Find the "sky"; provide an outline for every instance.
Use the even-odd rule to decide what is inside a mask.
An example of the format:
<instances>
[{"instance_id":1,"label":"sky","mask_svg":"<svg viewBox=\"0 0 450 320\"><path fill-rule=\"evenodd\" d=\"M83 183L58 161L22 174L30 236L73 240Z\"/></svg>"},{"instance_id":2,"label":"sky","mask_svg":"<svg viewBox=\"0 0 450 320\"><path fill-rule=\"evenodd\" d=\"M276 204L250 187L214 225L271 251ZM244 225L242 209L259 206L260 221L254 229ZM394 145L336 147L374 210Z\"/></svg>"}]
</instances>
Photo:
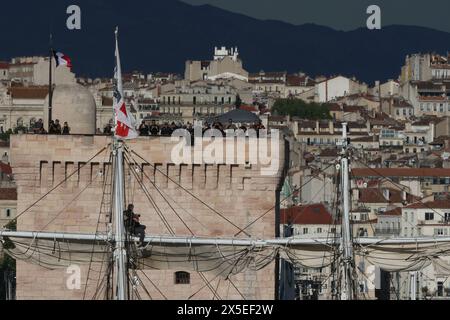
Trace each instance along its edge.
<instances>
[{"instance_id":1,"label":"sky","mask_svg":"<svg viewBox=\"0 0 450 320\"><path fill-rule=\"evenodd\" d=\"M450 0L444 0L329 0L206 0L181 0L187 3L196 5L207 4L260 19L270 19L279 20L294 24L313 23L331 27L338 30L351 30L366 26L367 15L366 11L369 5L378 5L381 9L382 25L413 25L427 27L443 31L450 32L450 21L448 17L450 10Z\"/></svg>"}]
</instances>

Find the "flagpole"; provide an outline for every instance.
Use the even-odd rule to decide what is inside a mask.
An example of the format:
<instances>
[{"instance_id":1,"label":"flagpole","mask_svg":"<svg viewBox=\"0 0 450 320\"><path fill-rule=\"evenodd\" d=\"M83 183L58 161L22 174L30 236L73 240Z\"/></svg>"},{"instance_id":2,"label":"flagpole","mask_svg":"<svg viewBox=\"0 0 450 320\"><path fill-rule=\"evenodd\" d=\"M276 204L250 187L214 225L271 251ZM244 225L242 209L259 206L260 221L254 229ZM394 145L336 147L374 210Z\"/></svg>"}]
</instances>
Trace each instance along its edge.
<instances>
[{"instance_id":1,"label":"flagpole","mask_svg":"<svg viewBox=\"0 0 450 320\"><path fill-rule=\"evenodd\" d=\"M115 163L114 167L115 171L114 178L114 212L115 246L113 254L114 260L114 270L116 291L115 296L116 300L128 300L128 260L126 247L125 243L126 239L126 232L124 224L124 197L123 148L123 144L115 134L113 146L113 153L115 157ZM115 74L117 90L123 95L122 87L121 68L118 41L118 29L117 27L115 32L116 46L116 70ZM117 117L114 121L117 129Z\"/></svg>"},{"instance_id":2,"label":"flagpole","mask_svg":"<svg viewBox=\"0 0 450 320\"><path fill-rule=\"evenodd\" d=\"M48 132L50 132L50 124L52 120L52 114L53 94L53 82L52 75L53 45L53 38L52 33L50 33L49 54L49 92L48 113Z\"/></svg>"}]
</instances>

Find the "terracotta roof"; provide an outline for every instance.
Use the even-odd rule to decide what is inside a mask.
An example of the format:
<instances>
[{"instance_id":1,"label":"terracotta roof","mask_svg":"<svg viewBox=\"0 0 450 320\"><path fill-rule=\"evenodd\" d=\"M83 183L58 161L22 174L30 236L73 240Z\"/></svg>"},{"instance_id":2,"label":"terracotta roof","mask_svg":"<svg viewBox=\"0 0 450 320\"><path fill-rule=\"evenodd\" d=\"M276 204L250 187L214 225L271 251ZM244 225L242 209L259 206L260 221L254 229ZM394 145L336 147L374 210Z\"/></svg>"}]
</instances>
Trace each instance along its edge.
<instances>
[{"instance_id":1,"label":"terracotta roof","mask_svg":"<svg viewBox=\"0 0 450 320\"><path fill-rule=\"evenodd\" d=\"M404 100L398 100L393 106L394 108L398 107L399 108L414 108L410 103Z\"/></svg>"},{"instance_id":2,"label":"terracotta roof","mask_svg":"<svg viewBox=\"0 0 450 320\"><path fill-rule=\"evenodd\" d=\"M40 87L36 86L34 87L12 87L9 89L9 93L13 99L44 99L47 97L48 93L48 87L44 86Z\"/></svg>"},{"instance_id":3,"label":"terracotta roof","mask_svg":"<svg viewBox=\"0 0 450 320\"><path fill-rule=\"evenodd\" d=\"M17 189L13 188L1 188L0 191L0 200L17 200Z\"/></svg>"},{"instance_id":4,"label":"terracotta roof","mask_svg":"<svg viewBox=\"0 0 450 320\"><path fill-rule=\"evenodd\" d=\"M250 105L241 105L240 109L243 110L251 112L257 112L259 111L257 107Z\"/></svg>"},{"instance_id":5,"label":"terracotta roof","mask_svg":"<svg viewBox=\"0 0 450 320\"><path fill-rule=\"evenodd\" d=\"M401 216L402 214L402 208L400 207L398 207L392 210L387 211L379 215L388 216Z\"/></svg>"},{"instance_id":6,"label":"terracotta roof","mask_svg":"<svg viewBox=\"0 0 450 320\"><path fill-rule=\"evenodd\" d=\"M6 174L12 174L12 167L8 164L6 164L2 162L0 162L0 172Z\"/></svg>"},{"instance_id":7,"label":"terracotta roof","mask_svg":"<svg viewBox=\"0 0 450 320\"><path fill-rule=\"evenodd\" d=\"M450 169L442 168L379 168L375 169L363 168L356 168L352 170L352 175L355 177L450 177Z\"/></svg>"},{"instance_id":8,"label":"terracotta roof","mask_svg":"<svg viewBox=\"0 0 450 320\"><path fill-rule=\"evenodd\" d=\"M0 69L9 69L9 63L0 61Z\"/></svg>"},{"instance_id":9,"label":"terracotta roof","mask_svg":"<svg viewBox=\"0 0 450 320\"><path fill-rule=\"evenodd\" d=\"M254 84L284 84L284 81L282 80L269 80L253 79L248 81L248 82Z\"/></svg>"},{"instance_id":10,"label":"terracotta roof","mask_svg":"<svg viewBox=\"0 0 450 320\"><path fill-rule=\"evenodd\" d=\"M343 97L343 99L356 99L360 98L369 100L375 102L379 102L378 98L375 96L365 93L357 93L353 94Z\"/></svg>"},{"instance_id":11,"label":"terracotta roof","mask_svg":"<svg viewBox=\"0 0 450 320\"><path fill-rule=\"evenodd\" d=\"M312 86L315 84L311 81L305 76L288 75L286 78L286 82L287 86Z\"/></svg>"},{"instance_id":12,"label":"terracotta roof","mask_svg":"<svg viewBox=\"0 0 450 320\"><path fill-rule=\"evenodd\" d=\"M331 215L323 204L313 204L311 205L294 207L287 209L281 209L281 224L287 224L314 225L330 225L334 223L333 217Z\"/></svg>"},{"instance_id":13,"label":"terracotta roof","mask_svg":"<svg viewBox=\"0 0 450 320\"><path fill-rule=\"evenodd\" d=\"M325 149L324 151L323 149L319 156L322 157L337 157L338 155L338 150L336 149Z\"/></svg>"},{"instance_id":14,"label":"terracotta roof","mask_svg":"<svg viewBox=\"0 0 450 320\"><path fill-rule=\"evenodd\" d=\"M344 105L343 107L343 111L347 113L358 113L362 111L363 109L364 111L364 107L358 106L352 106Z\"/></svg>"},{"instance_id":15,"label":"terracotta roof","mask_svg":"<svg viewBox=\"0 0 450 320\"><path fill-rule=\"evenodd\" d=\"M377 218L375 219L364 221L351 221L351 224L354 225L369 225L376 224L378 223L378 219Z\"/></svg>"},{"instance_id":16,"label":"terracotta roof","mask_svg":"<svg viewBox=\"0 0 450 320\"><path fill-rule=\"evenodd\" d=\"M5 148L9 148L10 146L10 142L8 141L0 140L0 147Z\"/></svg>"},{"instance_id":17,"label":"terracotta roof","mask_svg":"<svg viewBox=\"0 0 450 320\"><path fill-rule=\"evenodd\" d=\"M413 204L406 207L408 209L450 209L450 200L438 200L434 201L425 203L419 202Z\"/></svg>"},{"instance_id":18,"label":"terracotta roof","mask_svg":"<svg viewBox=\"0 0 450 320\"><path fill-rule=\"evenodd\" d=\"M443 118L433 117L429 117L427 118L423 118L416 122L412 123L412 126L427 126L431 124L432 123L438 123L443 121L444 120Z\"/></svg>"},{"instance_id":19,"label":"terracotta roof","mask_svg":"<svg viewBox=\"0 0 450 320\"><path fill-rule=\"evenodd\" d=\"M329 109L329 111L341 112L343 111L341 106L338 104L330 104L328 106L327 104L327 108Z\"/></svg>"},{"instance_id":20,"label":"terracotta roof","mask_svg":"<svg viewBox=\"0 0 450 320\"><path fill-rule=\"evenodd\" d=\"M447 97L439 96L419 96L419 100L422 101L446 101L447 99Z\"/></svg>"},{"instance_id":21,"label":"terracotta roof","mask_svg":"<svg viewBox=\"0 0 450 320\"><path fill-rule=\"evenodd\" d=\"M363 203L401 203L404 201L402 195L402 191L391 189L367 188L369 189L359 189L360 195L359 201ZM406 199L407 203L412 203L420 198L407 194ZM384 190L389 190L389 199L384 196Z\"/></svg>"}]
</instances>

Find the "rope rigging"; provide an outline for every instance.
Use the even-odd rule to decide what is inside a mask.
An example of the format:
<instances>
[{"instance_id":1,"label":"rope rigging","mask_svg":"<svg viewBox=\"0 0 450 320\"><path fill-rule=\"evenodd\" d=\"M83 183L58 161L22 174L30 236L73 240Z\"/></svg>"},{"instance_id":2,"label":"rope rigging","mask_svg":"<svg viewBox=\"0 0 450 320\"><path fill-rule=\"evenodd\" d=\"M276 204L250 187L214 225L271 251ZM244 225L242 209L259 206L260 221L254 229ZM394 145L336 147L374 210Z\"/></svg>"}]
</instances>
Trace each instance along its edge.
<instances>
[{"instance_id":1,"label":"rope rigging","mask_svg":"<svg viewBox=\"0 0 450 320\"><path fill-rule=\"evenodd\" d=\"M166 216L167 213L163 211L159 201L151 193L152 189L145 184L144 179L148 179L151 185L158 193L161 198L167 203L169 208L186 228L192 237L196 237L193 231L179 212L180 209L201 224L202 223L186 210L183 206L179 204L168 194L161 190L145 171L140 169L137 161L134 155L144 161L146 161L136 153L125 147L124 160L124 165L129 169L129 179L124 184L128 185L128 189L127 197L130 201L134 200L136 194L135 189L137 185L151 204L171 235L175 236L175 231ZM214 299L222 299L218 293L220 286L221 278L214 287L212 284L218 276L210 281L203 273L221 269L226 260L235 261L238 268L243 267L252 270L259 270L258 268L272 260L272 252L268 254L253 249L246 251L246 249L229 252L225 249L222 254L220 263L212 263L210 269L206 270L196 271L201 279L205 284L201 289L208 288L212 293ZM138 273L138 269L132 267L128 269L128 281L130 285L128 289L131 297L141 299L142 290L152 299L150 293L144 285ZM25 248L23 256L27 259L34 259L27 254L34 251L45 261L45 257L48 253L50 246L46 246L41 242L33 240L30 246L18 241L18 246ZM109 276L105 277L99 277L97 283L97 288L94 299L103 291L106 285L106 295L108 295L111 288L110 281L112 278L113 269L109 263L108 268ZM98 174L54 217L48 222L40 232L44 230L60 217L68 207L80 197L96 180L97 180ZM103 253L103 257L101 266L100 275L102 273L105 261L106 251L97 251L94 243L90 254L88 280L85 287L84 298L89 282L89 274L98 271L90 269L95 260L94 257L97 253ZM134 245L134 238L128 233L126 240L128 255L128 265L131 266L136 262L136 251ZM60 242L55 241L53 251L60 254L65 253L73 253L74 257L78 252L71 249L69 240ZM215 213L227 219L188 190L184 188L167 174L164 173L156 167L152 166L156 171L161 173L171 181ZM243 233L249 235L246 231L253 225L275 209L275 206L243 229L231 222L230 224L237 228L241 231L234 236L236 237ZM99 153L69 176L43 197L35 203L35 205L44 199L50 193L55 190L89 163L97 156L103 152L105 147ZM171 259L175 258L177 262L191 262L192 255L171 253L164 256L170 255ZM318 257L313 255L309 257L305 254L298 258L287 250L287 255L290 256L292 261L301 264L301 261L314 260ZM194 257L197 263L219 261L219 259L212 256L203 256L201 254ZM143 249L152 253L152 261L159 262L165 262L164 257L157 252L152 252L151 245ZM328 244L333 233L336 235L337 216L336 214L334 224L334 231L331 229L332 225L328 226L326 243ZM313 180L316 176L312 176L309 180L300 187L295 189L292 193L280 202L283 203L289 199L305 186ZM331 265L335 265L337 260L336 241L334 245L330 245L328 251L334 254ZM231 285L244 300L245 298L236 285L231 281L231 272L227 278L229 289ZM147 279L157 290L162 297L167 299L162 292L147 276L143 270L141 270L144 275ZM246 256L252 254L252 260L255 264L254 269L249 266ZM326 259L332 259L326 253L322 253L320 258L323 266ZM326 188L325 182L321 190L312 198L310 202L314 202L316 198L320 195L321 191ZM101 211L98 218L96 236L99 232L100 221L101 215ZM376 245L372 244L366 246L366 250L373 246L372 252L377 250ZM338 198L336 193L336 197L333 201L334 207L338 207ZM365 278L367 276L364 271L358 268L354 271L359 271ZM56 248L61 244L67 244L67 249ZM19 215L16 220L21 216L30 210L32 206ZM392 237L378 241L379 244L394 237ZM106 178L103 188L103 194L105 194L106 182ZM335 164L331 164L323 170L325 171ZM373 221L368 221L373 230ZM386 259L393 260L389 258L377 257L377 259ZM70 262L75 260L69 256ZM65 255L61 260L67 259ZM106 246L109 241L104 241ZM333 238L337 241L337 235ZM367 251L365 254L369 254L371 251ZM404 259L398 258L399 262ZM147 162L144 164L152 165ZM356 243L354 239L353 246ZM141 264L145 267L145 263ZM224 271L229 270L225 268Z\"/></svg>"},{"instance_id":2,"label":"rope rigging","mask_svg":"<svg viewBox=\"0 0 450 320\"><path fill-rule=\"evenodd\" d=\"M251 237L251 235L246 232L234 223L229 219L212 207L184 187L169 176L163 172L155 166L150 163L141 156L134 151L130 152L135 155L144 162L144 164L150 165L150 166L163 175L189 195L201 203L210 210L237 229L242 233L245 233L246 236Z\"/></svg>"},{"instance_id":3,"label":"rope rigging","mask_svg":"<svg viewBox=\"0 0 450 320\"><path fill-rule=\"evenodd\" d=\"M49 191L33 203L20 213L12 220L8 223L13 222L17 222L18 219L28 212L49 195L56 190L65 183L72 177L76 174L80 174L79 173L83 168L89 164L97 157L105 151L109 147L109 143L108 146L104 147L92 157L85 163L76 170L69 175ZM5 228L9 225L5 225L3 227Z\"/></svg>"}]
</instances>

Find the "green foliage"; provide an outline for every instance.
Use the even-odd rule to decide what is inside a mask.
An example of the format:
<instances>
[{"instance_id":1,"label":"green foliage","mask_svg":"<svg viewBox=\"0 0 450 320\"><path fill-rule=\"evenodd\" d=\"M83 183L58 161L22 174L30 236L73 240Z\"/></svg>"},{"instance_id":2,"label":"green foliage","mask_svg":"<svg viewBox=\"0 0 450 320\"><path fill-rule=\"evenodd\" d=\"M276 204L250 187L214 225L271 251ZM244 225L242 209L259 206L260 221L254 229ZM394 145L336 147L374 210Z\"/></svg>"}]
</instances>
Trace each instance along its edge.
<instances>
[{"instance_id":1,"label":"green foliage","mask_svg":"<svg viewBox=\"0 0 450 320\"><path fill-rule=\"evenodd\" d=\"M272 109L272 113L283 116L300 117L298 118L313 120L332 119L327 104L312 103L308 103L302 100L298 99L278 99L275 103Z\"/></svg>"},{"instance_id":2,"label":"green foliage","mask_svg":"<svg viewBox=\"0 0 450 320\"><path fill-rule=\"evenodd\" d=\"M14 129L14 133L17 134L19 133L19 131L23 133L27 133L28 132L28 128L24 126L19 126Z\"/></svg>"},{"instance_id":3,"label":"green foliage","mask_svg":"<svg viewBox=\"0 0 450 320\"><path fill-rule=\"evenodd\" d=\"M11 271L15 271L16 267L16 261L8 255L6 254L5 253L3 259L0 258L0 271L4 271L6 270Z\"/></svg>"},{"instance_id":4,"label":"green foliage","mask_svg":"<svg viewBox=\"0 0 450 320\"><path fill-rule=\"evenodd\" d=\"M0 140L6 141L10 141L10 137L13 133L13 132L10 128L7 132L1 133L0 134Z\"/></svg>"}]
</instances>

